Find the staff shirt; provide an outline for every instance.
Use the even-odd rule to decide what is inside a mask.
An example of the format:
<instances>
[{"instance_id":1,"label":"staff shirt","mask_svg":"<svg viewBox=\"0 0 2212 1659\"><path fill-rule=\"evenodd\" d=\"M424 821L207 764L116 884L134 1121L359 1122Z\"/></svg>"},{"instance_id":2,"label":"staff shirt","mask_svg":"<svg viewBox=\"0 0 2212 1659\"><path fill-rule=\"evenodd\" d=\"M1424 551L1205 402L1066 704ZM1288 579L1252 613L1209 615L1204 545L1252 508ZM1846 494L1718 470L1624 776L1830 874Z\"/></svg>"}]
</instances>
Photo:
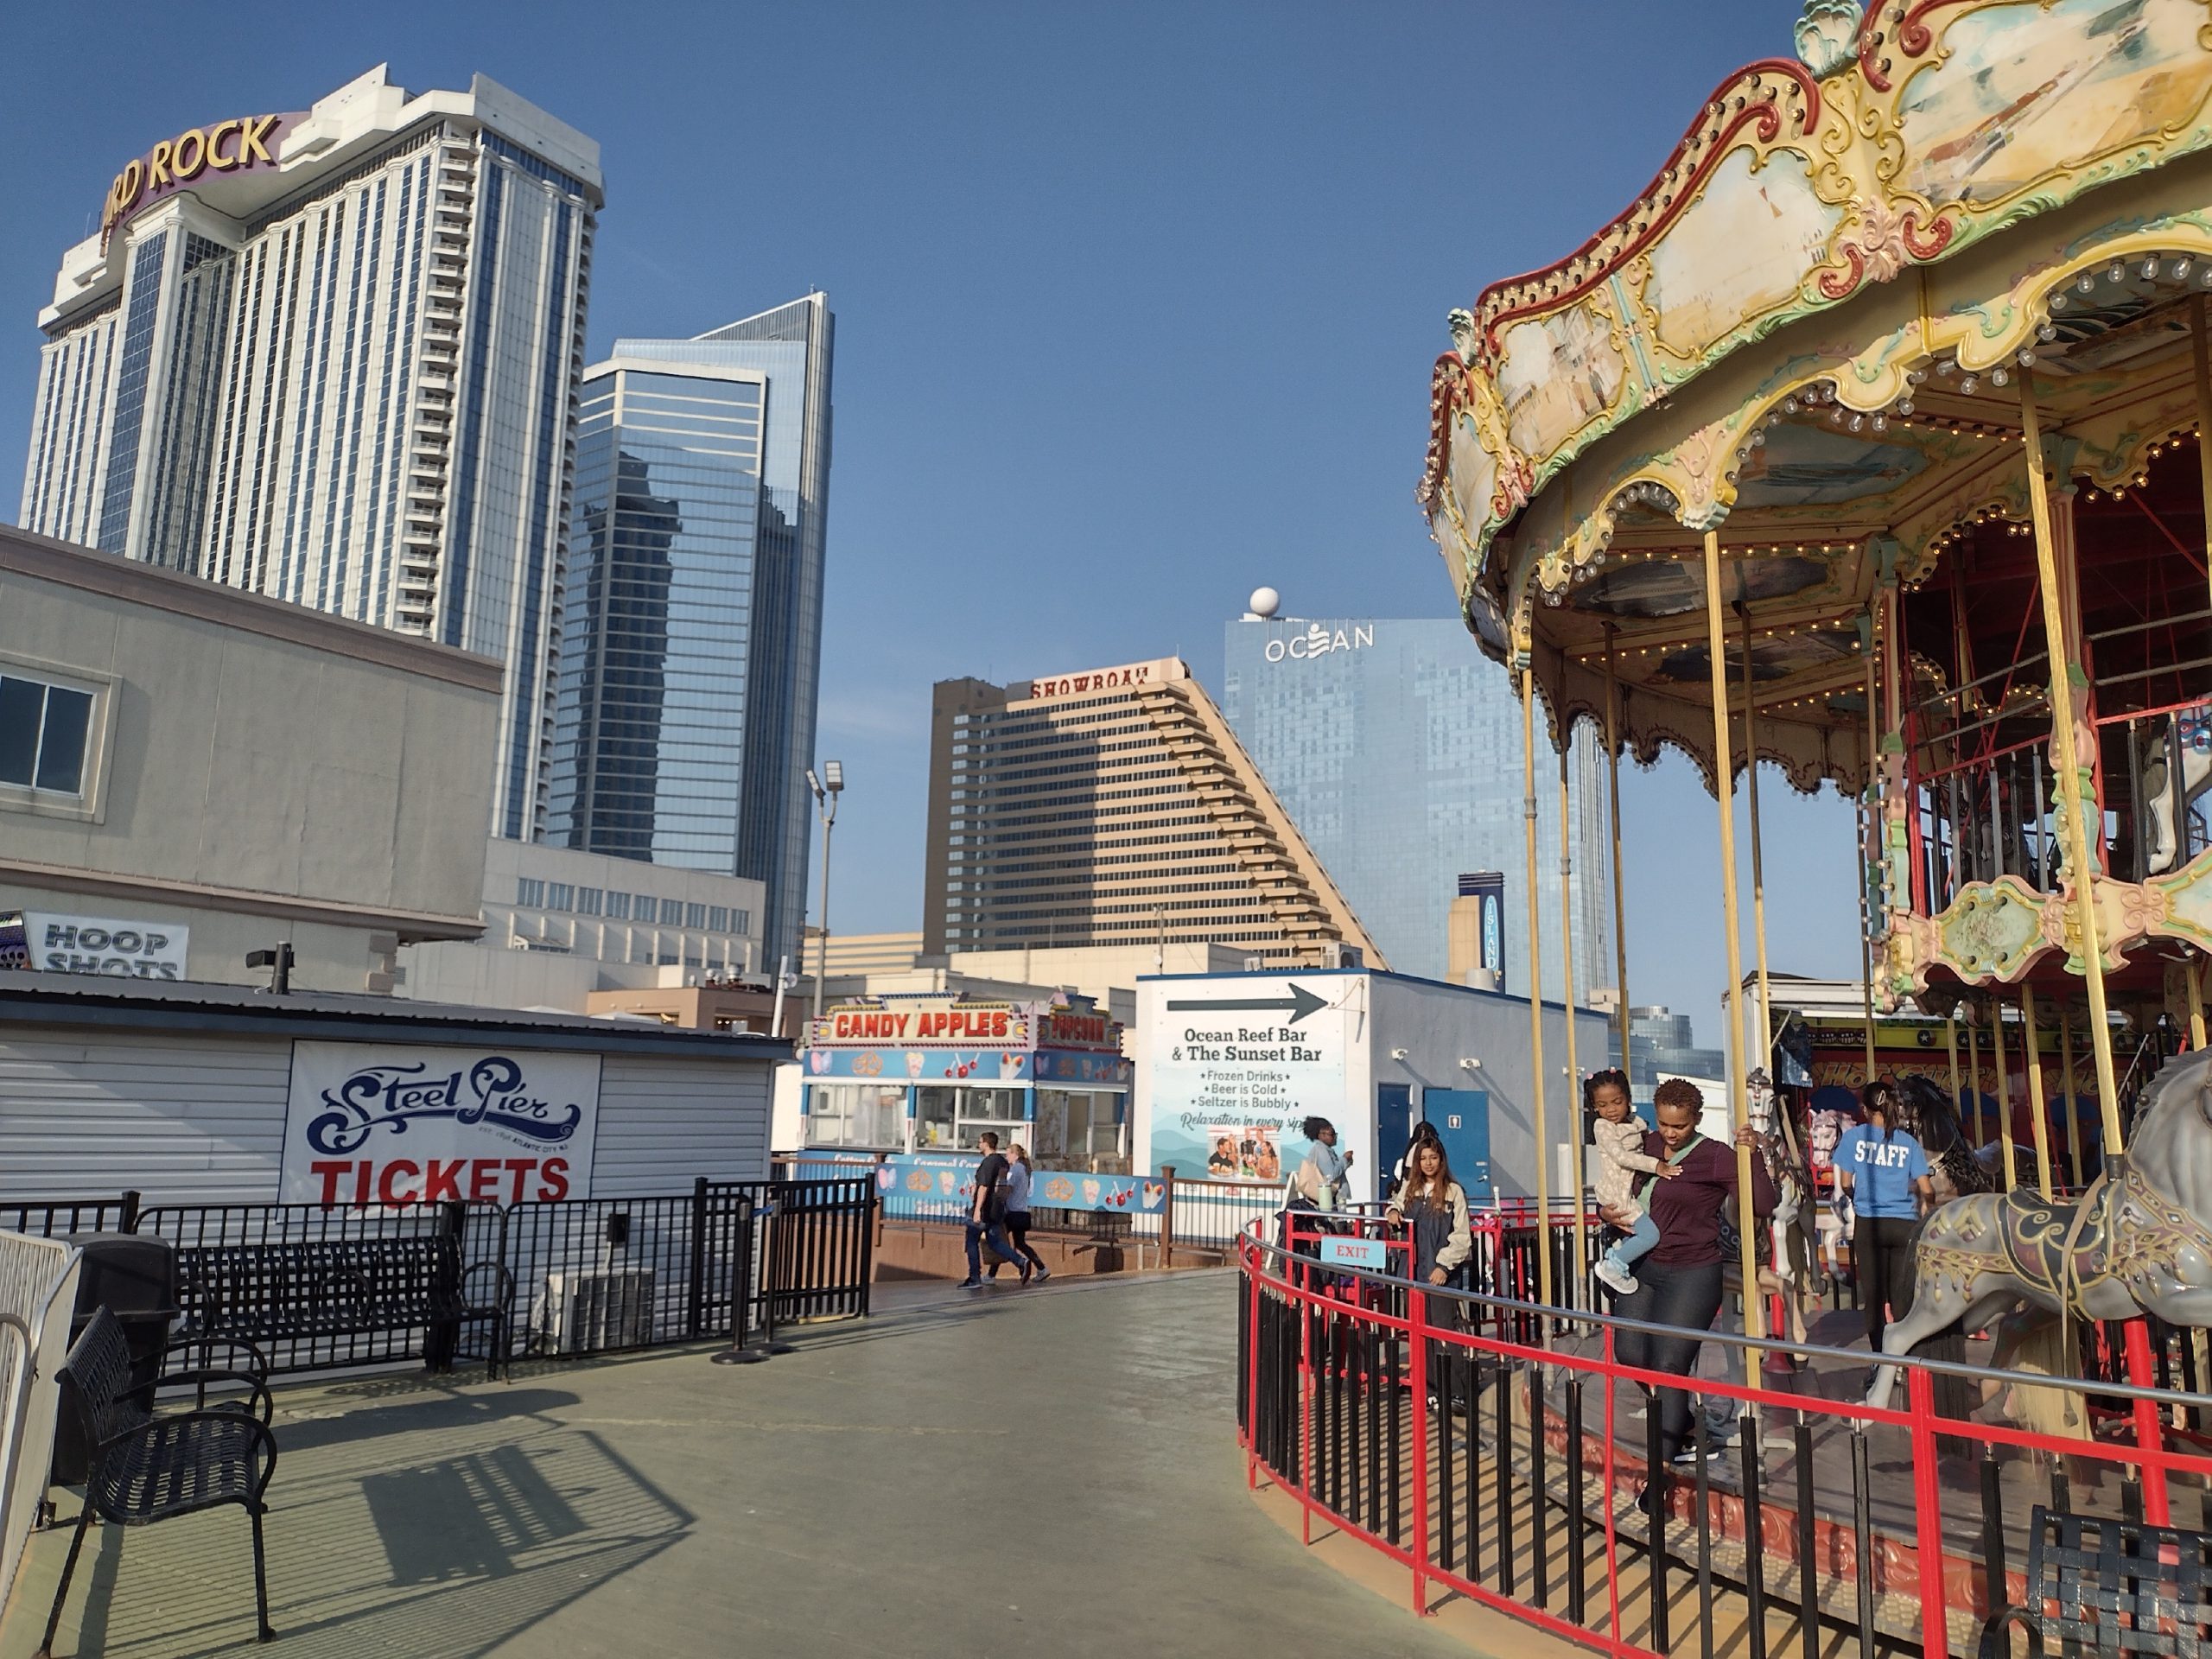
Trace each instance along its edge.
<instances>
[{"instance_id":1,"label":"staff shirt","mask_svg":"<svg viewBox=\"0 0 2212 1659\"><path fill-rule=\"evenodd\" d=\"M1916 1219L1919 1213L1914 1183L1929 1176L1930 1166L1923 1148L1911 1134L1894 1128L1883 1132L1867 1125L1857 1125L1844 1133L1836 1147L1834 1162L1838 1172L1853 1176L1852 1200L1859 1215L1879 1218Z\"/></svg>"}]
</instances>

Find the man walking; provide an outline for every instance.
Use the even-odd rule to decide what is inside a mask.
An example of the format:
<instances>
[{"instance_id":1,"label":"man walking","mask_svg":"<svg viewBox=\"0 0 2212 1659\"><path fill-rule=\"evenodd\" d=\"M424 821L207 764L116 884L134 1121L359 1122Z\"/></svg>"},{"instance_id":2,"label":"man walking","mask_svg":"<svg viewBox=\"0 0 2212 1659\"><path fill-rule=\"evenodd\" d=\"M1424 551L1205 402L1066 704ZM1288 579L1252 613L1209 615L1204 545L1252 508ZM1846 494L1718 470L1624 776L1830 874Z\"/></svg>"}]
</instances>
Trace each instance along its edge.
<instances>
[{"instance_id":1,"label":"man walking","mask_svg":"<svg viewBox=\"0 0 2212 1659\"><path fill-rule=\"evenodd\" d=\"M1000 1152L997 1133L986 1131L977 1138L983 1156L975 1175L969 1217L964 1228L968 1274L960 1288L981 1289L984 1282L982 1277L981 1246L986 1243L997 1256L1018 1268L1023 1286L1029 1282L1032 1269L1027 1260L1013 1249L1004 1235L1003 1225L1007 1207L1007 1160Z\"/></svg>"}]
</instances>

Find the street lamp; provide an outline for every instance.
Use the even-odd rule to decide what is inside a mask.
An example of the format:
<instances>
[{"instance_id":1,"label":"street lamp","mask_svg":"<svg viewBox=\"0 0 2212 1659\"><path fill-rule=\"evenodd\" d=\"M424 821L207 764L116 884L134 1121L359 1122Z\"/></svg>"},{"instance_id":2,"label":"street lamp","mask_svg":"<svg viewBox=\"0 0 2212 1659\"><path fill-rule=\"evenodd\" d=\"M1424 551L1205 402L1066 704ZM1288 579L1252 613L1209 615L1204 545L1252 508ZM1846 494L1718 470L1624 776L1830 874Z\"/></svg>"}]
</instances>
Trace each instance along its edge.
<instances>
[{"instance_id":1,"label":"street lamp","mask_svg":"<svg viewBox=\"0 0 2212 1659\"><path fill-rule=\"evenodd\" d=\"M817 1023L822 1016L827 955L830 833L843 783L841 762L833 760L823 763L821 775L810 767L804 775L815 801L822 829L822 859L820 918L813 1016Z\"/></svg>"}]
</instances>

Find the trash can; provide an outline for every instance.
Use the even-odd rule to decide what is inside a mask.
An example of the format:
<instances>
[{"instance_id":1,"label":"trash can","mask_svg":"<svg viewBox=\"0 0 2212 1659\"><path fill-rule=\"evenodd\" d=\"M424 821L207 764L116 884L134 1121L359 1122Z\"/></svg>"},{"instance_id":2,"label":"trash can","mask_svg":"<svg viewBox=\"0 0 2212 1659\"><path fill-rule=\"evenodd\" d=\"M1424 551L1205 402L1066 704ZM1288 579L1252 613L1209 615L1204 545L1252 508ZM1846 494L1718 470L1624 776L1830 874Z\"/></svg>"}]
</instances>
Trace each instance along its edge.
<instances>
[{"instance_id":1,"label":"trash can","mask_svg":"<svg viewBox=\"0 0 2212 1659\"><path fill-rule=\"evenodd\" d=\"M63 1236L62 1241L80 1249L83 1257L69 1334L73 1345L99 1309L105 1306L121 1322L132 1358L134 1381L150 1389L161 1373L171 1326L178 1313L175 1253L167 1239L132 1234L87 1233ZM66 1485L79 1484L86 1475L89 1451L73 1413L65 1409L57 1426L52 1483Z\"/></svg>"}]
</instances>

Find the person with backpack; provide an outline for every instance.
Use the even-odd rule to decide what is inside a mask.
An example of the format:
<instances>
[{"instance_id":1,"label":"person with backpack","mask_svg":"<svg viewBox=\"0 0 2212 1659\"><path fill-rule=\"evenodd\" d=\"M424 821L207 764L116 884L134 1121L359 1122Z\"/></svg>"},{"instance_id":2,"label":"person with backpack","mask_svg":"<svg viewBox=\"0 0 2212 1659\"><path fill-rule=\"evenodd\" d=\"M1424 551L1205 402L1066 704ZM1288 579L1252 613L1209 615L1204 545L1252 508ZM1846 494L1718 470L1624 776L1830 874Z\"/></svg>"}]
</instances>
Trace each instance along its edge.
<instances>
[{"instance_id":1,"label":"person with backpack","mask_svg":"<svg viewBox=\"0 0 2212 1659\"><path fill-rule=\"evenodd\" d=\"M959 1288L977 1289L982 1288L981 1248L987 1244L996 1256L1019 1268L1022 1285L1028 1285L1032 1271L1029 1262L1014 1250L1005 1237L1004 1225L1007 1210L1009 1163L999 1151L997 1133L986 1131L978 1137L978 1147L983 1154L974 1178L965 1235L968 1274Z\"/></svg>"}]
</instances>

